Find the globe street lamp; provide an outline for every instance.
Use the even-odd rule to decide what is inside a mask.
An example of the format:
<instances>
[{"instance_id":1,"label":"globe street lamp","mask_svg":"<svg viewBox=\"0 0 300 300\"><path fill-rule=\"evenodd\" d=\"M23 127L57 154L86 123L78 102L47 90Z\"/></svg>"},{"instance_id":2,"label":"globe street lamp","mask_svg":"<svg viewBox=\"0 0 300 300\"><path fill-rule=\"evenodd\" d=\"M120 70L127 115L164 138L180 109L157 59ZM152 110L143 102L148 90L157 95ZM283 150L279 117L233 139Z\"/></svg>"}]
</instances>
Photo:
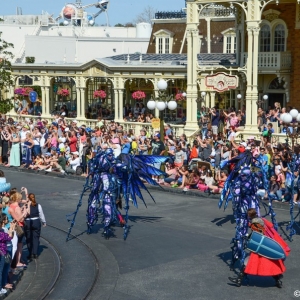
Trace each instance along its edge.
<instances>
[{"instance_id":1,"label":"globe street lamp","mask_svg":"<svg viewBox=\"0 0 300 300\"><path fill-rule=\"evenodd\" d=\"M264 95L262 98L262 100L259 100L255 103L257 104L260 109L262 105L262 104L266 102L268 99L268 95Z\"/></svg>"},{"instance_id":2,"label":"globe street lamp","mask_svg":"<svg viewBox=\"0 0 300 300\"><path fill-rule=\"evenodd\" d=\"M196 99L197 104L198 103L203 101L204 103L205 100L206 92L202 91L204 92L201 92L201 97Z\"/></svg>"},{"instance_id":3,"label":"globe street lamp","mask_svg":"<svg viewBox=\"0 0 300 300\"><path fill-rule=\"evenodd\" d=\"M147 103L147 107L149 110L153 110L156 108L159 110L160 114L160 135L161 141L164 141L164 128L163 111L167 108L170 110L175 110L177 107L177 102L173 100L173 95L167 95L167 94L166 90L168 85L166 81L164 79L160 79L157 84L158 92L158 97L154 97L150 99Z\"/></svg>"},{"instance_id":4,"label":"globe street lamp","mask_svg":"<svg viewBox=\"0 0 300 300\"><path fill-rule=\"evenodd\" d=\"M300 122L300 115L297 109L292 109L289 113L285 113L281 114L280 118L283 123L288 126L286 132L287 137L291 139L292 141L292 150L294 153L294 148L295 140L300 137L300 132L298 132L298 126Z\"/></svg>"}]
</instances>

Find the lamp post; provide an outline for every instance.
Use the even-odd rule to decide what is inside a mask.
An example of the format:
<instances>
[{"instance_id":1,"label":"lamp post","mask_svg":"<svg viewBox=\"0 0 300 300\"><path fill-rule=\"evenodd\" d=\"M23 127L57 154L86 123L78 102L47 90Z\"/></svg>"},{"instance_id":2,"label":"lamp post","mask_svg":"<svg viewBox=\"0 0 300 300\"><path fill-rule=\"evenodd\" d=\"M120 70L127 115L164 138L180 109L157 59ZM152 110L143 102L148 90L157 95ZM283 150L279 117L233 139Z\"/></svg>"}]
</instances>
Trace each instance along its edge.
<instances>
[{"instance_id":1,"label":"lamp post","mask_svg":"<svg viewBox=\"0 0 300 300\"><path fill-rule=\"evenodd\" d=\"M201 97L196 99L196 102L199 103L203 101L204 103L205 100L206 92L202 91L204 92L201 92Z\"/></svg>"},{"instance_id":2,"label":"lamp post","mask_svg":"<svg viewBox=\"0 0 300 300\"><path fill-rule=\"evenodd\" d=\"M258 106L258 108L261 108L262 104L266 102L268 99L268 95L263 95L262 100L258 100L256 103Z\"/></svg>"},{"instance_id":3,"label":"lamp post","mask_svg":"<svg viewBox=\"0 0 300 300\"><path fill-rule=\"evenodd\" d=\"M177 102L173 100L173 95L167 95L167 94L166 90L168 85L166 81L162 79L160 79L157 84L158 92L158 97L154 97L150 99L147 103L147 108L150 110L154 110L156 107L160 112L160 137L161 141L164 141L164 128L163 111L167 108L170 110L175 110L177 107Z\"/></svg>"},{"instance_id":4,"label":"lamp post","mask_svg":"<svg viewBox=\"0 0 300 300\"><path fill-rule=\"evenodd\" d=\"M289 138L290 138L292 142L292 150L294 153L294 148L295 140L300 137L300 132L298 132L298 126L300 122L300 115L297 109L293 109L288 113L283 113L280 117L280 118L284 124L288 126L286 133L288 139Z\"/></svg>"}]
</instances>

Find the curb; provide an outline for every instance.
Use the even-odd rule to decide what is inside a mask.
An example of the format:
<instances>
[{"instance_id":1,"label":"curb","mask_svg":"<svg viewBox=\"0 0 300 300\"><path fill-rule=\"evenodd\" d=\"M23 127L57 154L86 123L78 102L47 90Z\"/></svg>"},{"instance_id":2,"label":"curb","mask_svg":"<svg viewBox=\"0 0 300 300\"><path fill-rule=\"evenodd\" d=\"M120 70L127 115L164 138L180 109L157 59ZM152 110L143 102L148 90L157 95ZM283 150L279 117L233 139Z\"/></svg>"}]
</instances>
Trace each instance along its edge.
<instances>
[{"instance_id":1,"label":"curb","mask_svg":"<svg viewBox=\"0 0 300 300\"><path fill-rule=\"evenodd\" d=\"M207 199L211 199L219 201L219 195L208 195L207 193L201 192L197 190L189 190L185 192L181 189L162 186L156 186L145 184L149 190L153 190L162 192L166 192L179 195L186 196L198 197ZM67 175L59 173L40 171L15 167L11 167L7 168L0 165L0 169L4 170L8 170L17 172L35 174L40 175L47 177L51 177L62 178L70 180L75 180L84 182L86 178L82 176L77 175ZM274 201L272 206L279 209L290 210L290 206L289 203L276 202ZM268 207L268 201L263 201ZM300 205L299 208L300 211Z\"/></svg>"}]
</instances>

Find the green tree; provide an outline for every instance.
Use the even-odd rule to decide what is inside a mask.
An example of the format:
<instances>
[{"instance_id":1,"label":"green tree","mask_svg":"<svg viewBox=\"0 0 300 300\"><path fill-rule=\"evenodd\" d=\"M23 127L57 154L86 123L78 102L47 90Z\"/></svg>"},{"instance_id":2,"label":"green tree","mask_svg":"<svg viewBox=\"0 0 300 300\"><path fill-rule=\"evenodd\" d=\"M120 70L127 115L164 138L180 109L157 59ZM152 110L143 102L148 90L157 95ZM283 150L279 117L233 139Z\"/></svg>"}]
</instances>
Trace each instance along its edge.
<instances>
[{"instance_id":1,"label":"green tree","mask_svg":"<svg viewBox=\"0 0 300 300\"><path fill-rule=\"evenodd\" d=\"M6 113L11 110L13 106L12 101L12 99L6 99L3 95L7 94L8 90L9 92L9 87L13 86L13 79L11 73L11 60L13 59L13 55L10 49L14 47L12 43L9 43L2 39L2 32L0 32L0 113Z\"/></svg>"},{"instance_id":2,"label":"green tree","mask_svg":"<svg viewBox=\"0 0 300 300\"><path fill-rule=\"evenodd\" d=\"M124 27L124 25L120 23L118 23L113 26L115 27Z\"/></svg>"}]
</instances>

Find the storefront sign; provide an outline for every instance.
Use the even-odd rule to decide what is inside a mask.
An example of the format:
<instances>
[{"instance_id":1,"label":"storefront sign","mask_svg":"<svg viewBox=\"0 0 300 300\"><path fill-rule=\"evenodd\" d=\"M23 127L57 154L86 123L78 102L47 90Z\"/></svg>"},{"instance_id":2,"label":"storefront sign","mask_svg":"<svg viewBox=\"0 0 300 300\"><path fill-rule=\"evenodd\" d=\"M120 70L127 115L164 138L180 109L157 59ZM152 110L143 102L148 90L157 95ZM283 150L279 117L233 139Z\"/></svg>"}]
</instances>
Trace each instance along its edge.
<instances>
[{"instance_id":1,"label":"storefront sign","mask_svg":"<svg viewBox=\"0 0 300 300\"><path fill-rule=\"evenodd\" d=\"M156 129L160 128L160 118L153 118L151 121L152 128Z\"/></svg>"},{"instance_id":2,"label":"storefront sign","mask_svg":"<svg viewBox=\"0 0 300 300\"><path fill-rule=\"evenodd\" d=\"M226 91L230 89L236 89L238 86L238 76L230 75L229 75L225 73L217 73L215 74L206 76L205 81L206 88L207 87L211 87L212 89L217 91L220 92Z\"/></svg>"}]
</instances>

